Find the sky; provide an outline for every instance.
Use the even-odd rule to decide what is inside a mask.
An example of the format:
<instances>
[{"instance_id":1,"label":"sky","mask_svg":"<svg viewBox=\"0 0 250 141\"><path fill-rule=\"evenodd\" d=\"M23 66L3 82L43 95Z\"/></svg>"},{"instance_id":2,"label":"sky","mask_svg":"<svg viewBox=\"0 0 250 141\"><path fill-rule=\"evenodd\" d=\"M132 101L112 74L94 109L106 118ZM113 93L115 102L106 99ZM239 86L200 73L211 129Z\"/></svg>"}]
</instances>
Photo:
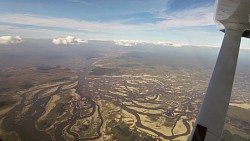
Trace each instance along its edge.
<instances>
[{"instance_id":1,"label":"sky","mask_svg":"<svg viewBox=\"0 0 250 141\"><path fill-rule=\"evenodd\" d=\"M220 46L224 34L219 31L213 20L215 5L215 0L10 0L0 0L0 36L11 36L11 38L21 38L50 39L65 38L71 36L76 37L80 40L133 40L151 42L171 42L181 44L187 44L201 46L211 46L216 47ZM248 42L243 41L243 45L246 49Z\"/></svg>"}]
</instances>

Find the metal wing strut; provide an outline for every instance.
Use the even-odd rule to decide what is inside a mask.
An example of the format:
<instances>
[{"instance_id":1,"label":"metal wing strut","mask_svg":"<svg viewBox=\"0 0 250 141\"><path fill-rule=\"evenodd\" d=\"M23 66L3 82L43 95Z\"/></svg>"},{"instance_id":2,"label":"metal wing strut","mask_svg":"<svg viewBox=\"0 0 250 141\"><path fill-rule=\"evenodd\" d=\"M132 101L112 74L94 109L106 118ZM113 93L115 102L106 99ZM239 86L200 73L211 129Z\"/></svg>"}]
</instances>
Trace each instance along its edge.
<instances>
[{"instance_id":1,"label":"metal wing strut","mask_svg":"<svg viewBox=\"0 0 250 141\"><path fill-rule=\"evenodd\" d=\"M234 78L237 62L241 39L242 36L249 36L250 22L249 24L250 4L250 0L217 0L217 7L215 17L216 21L225 32L224 38L221 47L214 70L211 78L202 104L191 136L191 141L221 141L222 137L226 115L229 104Z\"/></svg>"}]
</instances>

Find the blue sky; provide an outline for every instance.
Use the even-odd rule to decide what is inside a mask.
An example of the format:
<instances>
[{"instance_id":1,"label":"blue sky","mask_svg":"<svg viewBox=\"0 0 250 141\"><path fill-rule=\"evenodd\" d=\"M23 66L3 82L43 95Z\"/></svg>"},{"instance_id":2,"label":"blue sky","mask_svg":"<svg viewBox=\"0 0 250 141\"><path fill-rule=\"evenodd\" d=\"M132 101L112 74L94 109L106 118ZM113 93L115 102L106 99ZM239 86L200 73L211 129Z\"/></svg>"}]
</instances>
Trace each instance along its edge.
<instances>
[{"instance_id":1,"label":"blue sky","mask_svg":"<svg viewBox=\"0 0 250 141\"><path fill-rule=\"evenodd\" d=\"M219 32L216 27L213 20L214 5L215 1L213 0L10 0L0 0L0 36L7 36L5 35L15 36L19 35L25 38L46 38L50 39L54 38L63 37L70 35L87 40L91 39L112 40L137 40L157 42L170 42L197 45L212 46L220 46L223 37L223 33Z\"/></svg>"}]
</instances>

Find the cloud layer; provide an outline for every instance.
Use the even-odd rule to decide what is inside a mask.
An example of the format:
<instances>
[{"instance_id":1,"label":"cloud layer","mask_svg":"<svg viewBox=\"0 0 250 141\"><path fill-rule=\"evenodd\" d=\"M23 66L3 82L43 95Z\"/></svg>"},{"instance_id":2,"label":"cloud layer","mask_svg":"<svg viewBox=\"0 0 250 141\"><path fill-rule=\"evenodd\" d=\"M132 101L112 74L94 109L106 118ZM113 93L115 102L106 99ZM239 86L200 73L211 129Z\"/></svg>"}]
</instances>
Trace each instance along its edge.
<instances>
[{"instance_id":1,"label":"cloud layer","mask_svg":"<svg viewBox=\"0 0 250 141\"><path fill-rule=\"evenodd\" d=\"M145 45L153 45L166 46L179 47L190 46L187 44L178 43L166 42L150 42L135 40L115 40L114 43L115 45L122 46L130 47L130 46Z\"/></svg>"},{"instance_id":2,"label":"cloud layer","mask_svg":"<svg viewBox=\"0 0 250 141\"><path fill-rule=\"evenodd\" d=\"M22 36L0 36L0 44L16 44L21 42L24 40L20 37Z\"/></svg>"},{"instance_id":3,"label":"cloud layer","mask_svg":"<svg viewBox=\"0 0 250 141\"><path fill-rule=\"evenodd\" d=\"M132 40L117 40L113 42L115 43L113 44L120 46L128 46L126 47L131 46L142 45L146 43L142 41Z\"/></svg>"},{"instance_id":4,"label":"cloud layer","mask_svg":"<svg viewBox=\"0 0 250 141\"><path fill-rule=\"evenodd\" d=\"M80 44L89 43L87 42L89 41L78 38L73 37L75 36L68 36L65 38L55 38L52 40L52 44L53 43L57 45L63 44L64 45L69 45Z\"/></svg>"}]
</instances>

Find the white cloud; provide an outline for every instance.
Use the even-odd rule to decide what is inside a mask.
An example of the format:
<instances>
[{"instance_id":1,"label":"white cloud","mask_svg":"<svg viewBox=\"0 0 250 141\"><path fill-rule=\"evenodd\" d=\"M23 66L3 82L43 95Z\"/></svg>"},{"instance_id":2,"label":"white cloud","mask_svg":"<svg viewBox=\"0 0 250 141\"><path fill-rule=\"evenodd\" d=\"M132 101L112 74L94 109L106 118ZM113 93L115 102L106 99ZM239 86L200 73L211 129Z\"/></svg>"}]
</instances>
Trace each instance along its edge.
<instances>
[{"instance_id":1,"label":"white cloud","mask_svg":"<svg viewBox=\"0 0 250 141\"><path fill-rule=\"evenodd\" d=\"M4 15L0 15L0 22L11 23L29 25L43 27L53 27L60 28L71 29L81 31L101 32L106 31L104 32L115 30L126 30L131 29L131 26L127 25L119 24L119 23L115 21L109 22L103 22L87 21L81 20L81 21L73 19L67 18L46 17L42 16L25 14L6 14Z\"/></svg>"},{"instance_id":2,"label":"white cloud","mask_svg":"<svg viewBox=\"0 0 250 141\"><path fill-rule=\"evenodd\" d=\"M142 45L146 43L147 42L136 40L115 40L114 43L115 45L124 46L128 46L126 47L131 46Z\"/></svg>"},{"instance_id":3,"label":"white cloud","mask_svg":"<svg viewBox=\"0 0 250 141\"><path fill-rule=\"evenodd\" d=\"M94 4L89 2L77 0L66 0L66 1L74 3L81 4L88 6L92 6L96 7L98 6Z\"/></svg>"},{"instance_id":4,"label":"white cloud","mask_svg":"<svg viewBox=\"0 0 250 141\"><path fill-rule=\"evenodd\" d=\"M208 6L194 8L191 8L180 11L170 13L162 12L154 14L159 18L163 20L161 21L156 24L157 28L165 29L168 28L175 28L190 27L201 26L214 25L214 19L213 21L214 11L214 6L212 5Z\"/></svg>"},{"instance_id":5,"label":"white cloud","mask_svg":"<svg viewBox=\"0 0 250 141\"><path fill-rule=\"evenodd\" d=\"M0 36L0 44L16 44L21 42L24 40L20 37L22 36Z\"/></svg>"},{"instance_id":6,"label":"white cloud","mask_svg":"<svg viewBox=\"0 0 250 141\"><path fill-rule=\"evenodd\" d=\"M89 41L78 38L75 38L74 36L68 36L65 38L55 38L52 40L52 44L53 43L57 45L62 44L67 45L80 44L89 43L87 42Z\"/></svg>"},{"instance_id":7,"label":"white cloud","mask_svg":"<svg viewBox=\"0 0 250 141\"><path fill-rule=\"evenodd\" d=\"M166 42L152 42L152 44L164 46L169 46L176 47L180 47L189 46L189 44L182 43L178 43Z\"/></svg>"},{"instance_id":8,"label":"white cloud","mask_svg":"<svg viewBox=\"0 0 250 141\"><path fill-rule=\"evenodd\" d=\"M189 46L189 44L180 43L164 42L149 42L145 41L133 40L115 40L114 43L116 45L129 47L130 46L145 45L155 45L164 46L179 47Z\"/></svg>"}]
</instances>

